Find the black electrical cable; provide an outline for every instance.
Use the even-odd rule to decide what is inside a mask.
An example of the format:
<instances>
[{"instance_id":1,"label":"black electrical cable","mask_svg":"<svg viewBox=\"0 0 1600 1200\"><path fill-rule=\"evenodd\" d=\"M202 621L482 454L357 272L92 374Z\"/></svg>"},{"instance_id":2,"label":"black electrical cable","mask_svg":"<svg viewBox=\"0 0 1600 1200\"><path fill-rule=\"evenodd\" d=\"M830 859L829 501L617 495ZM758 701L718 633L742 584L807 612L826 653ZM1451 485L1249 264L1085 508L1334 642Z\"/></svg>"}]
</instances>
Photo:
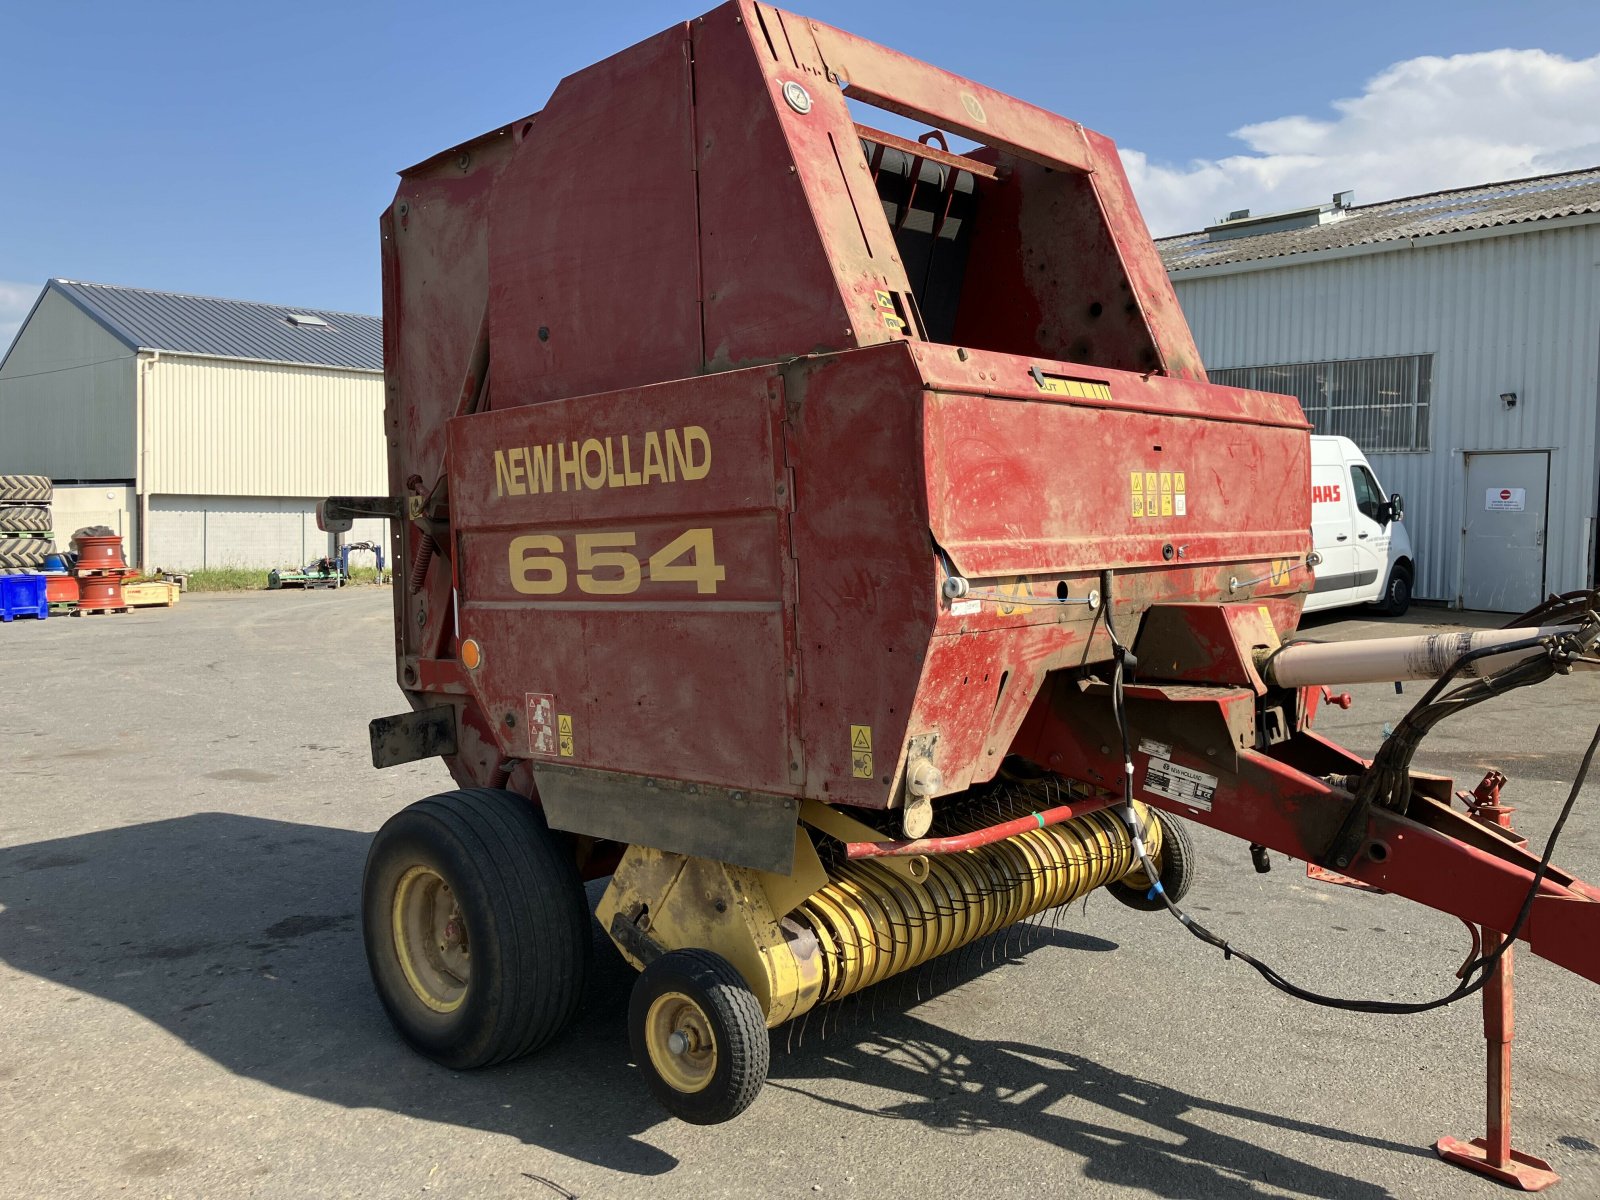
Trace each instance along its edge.
<instances>
[{"instance_id":1,"label":"black electrical cable","mask_svg":"<svg viewBox=\"0 0 1600 1200\"><path fill-rule=\"evenodd\" d=\"M1123 815L1145 874L1152 883L1151 891L1196 938L1223 951L1225 959L1238 958L1257 971L1270 985L1298 999L1330 1008L1382 1015L1412 1015L1441 1008L1479 992L1487 983L1497 962L1519 937L1540 891L1562 831L1576 803L1600 743L1600 725L1596 728L1549 838L1518 915L1494 950L1468 963L1461 971L1461 982L1450 993L1429 1001L1411 1002L1348 999L1321 994L1296 985L1268 965L1209 931L1180 908L1161 887L1159 874L1144 847L1133 800L1133 765L1124 691L1124 661L1127 652L1114 631L1110 572L1106 572L1102 589L1107 630L1113 646L1114 661L1111 684L1114 714L1120 735L1124 761ZM1446 681L1463 664L1458 664L1445 677ZM1444 679L1429 694L1436 695Z\"/></svg>"}]
</instances>

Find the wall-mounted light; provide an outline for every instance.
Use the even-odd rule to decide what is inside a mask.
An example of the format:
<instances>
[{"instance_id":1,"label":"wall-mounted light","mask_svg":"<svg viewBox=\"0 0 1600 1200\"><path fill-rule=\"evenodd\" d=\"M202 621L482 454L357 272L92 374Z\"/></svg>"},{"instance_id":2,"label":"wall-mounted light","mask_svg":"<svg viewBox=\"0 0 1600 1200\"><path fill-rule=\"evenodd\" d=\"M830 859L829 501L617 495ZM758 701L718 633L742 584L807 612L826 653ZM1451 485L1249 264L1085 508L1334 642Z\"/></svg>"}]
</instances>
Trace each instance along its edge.
<instances>
[{"instance_id":1,"label":"wall-mounted light","mask_svg":"<svg viewBox=\"0 0 1600 1200\"><path fill-rule=\"evenodd\" d=\"M1504 392L1499 395L1500 400L1506 409L1512 409L1516 407L1518 403L1518 395L1514 392Z\"/></svg>"}]
</instances>

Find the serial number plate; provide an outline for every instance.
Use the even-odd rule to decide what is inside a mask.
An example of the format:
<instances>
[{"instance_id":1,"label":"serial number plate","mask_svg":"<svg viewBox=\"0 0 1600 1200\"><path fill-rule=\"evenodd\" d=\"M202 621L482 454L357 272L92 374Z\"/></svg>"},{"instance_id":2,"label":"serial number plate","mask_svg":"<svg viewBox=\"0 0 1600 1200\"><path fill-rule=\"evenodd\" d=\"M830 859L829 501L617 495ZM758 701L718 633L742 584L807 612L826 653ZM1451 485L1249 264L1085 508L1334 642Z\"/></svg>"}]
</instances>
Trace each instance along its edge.
<instances>
[{"instance_id":1,"label":"serial number plate","mask_svg":"<svg viewBox=\"0 0 1600 1200\"><path fill-rule=\"evenodd\" d=\"M1144 788L1149 793L1201 810L1211 811L1218 778L1176 764L1162 758L1151 758L1146 769Z\"/></svg>"}]
</instances>

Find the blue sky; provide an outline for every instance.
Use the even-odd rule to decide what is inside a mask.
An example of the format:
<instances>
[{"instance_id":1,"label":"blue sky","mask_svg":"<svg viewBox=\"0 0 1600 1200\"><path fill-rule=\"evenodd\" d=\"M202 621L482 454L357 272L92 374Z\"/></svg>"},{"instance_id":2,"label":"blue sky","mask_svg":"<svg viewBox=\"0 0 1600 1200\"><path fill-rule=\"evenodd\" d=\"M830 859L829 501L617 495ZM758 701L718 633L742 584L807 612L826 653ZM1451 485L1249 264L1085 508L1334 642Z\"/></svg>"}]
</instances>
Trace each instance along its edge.
<instances>
[{"instance_id":1,"label":"blue sky","mask_svg":"<svg viewBox=\"0 0 1600 1200\"><path fill-rule=\"evenodd\" d=\"M376 215L392 194L396 169L541 106L559 77L702 10L670 3L313 4L10 2L0 13L0 346L51 275L372 313L380 307ZM1118 140L1153 230L1178 233L1234 207L1281 208L1353 187L1359 203L1412 192L1600 163L1600 4L1346 1L1338 4L1012 3L942 0L870 5L814 0L798 9L1082 121Z\"/></svg>"}]
</instances>

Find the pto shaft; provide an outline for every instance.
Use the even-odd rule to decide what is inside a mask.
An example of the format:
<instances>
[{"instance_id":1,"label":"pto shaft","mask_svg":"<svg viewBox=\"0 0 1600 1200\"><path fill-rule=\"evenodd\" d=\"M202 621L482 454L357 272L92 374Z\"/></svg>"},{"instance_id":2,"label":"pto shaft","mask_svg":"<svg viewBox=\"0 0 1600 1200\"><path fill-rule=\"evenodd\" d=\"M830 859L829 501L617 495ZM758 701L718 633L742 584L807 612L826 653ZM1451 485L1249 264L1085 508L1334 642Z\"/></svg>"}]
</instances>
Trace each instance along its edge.
<instances>
[{"instance_id":1,"label":"pto shaft","mask_svg":"<svg viewBox=\"0 0 1600 1200\"><path fill-rule=\"evenodd\" d=\"M1257 666L1267 683L1288 687L1438 679L1465 654L1581 632L1579 626L1563 625L1376 639L1339 643L1294 643L1260 656ZM1544 646L1533 645L1473 660L1460 673L1466 677L1485 677L1522 661L1548 653ZM1594 664L1579 659L1573 666L1590 667Z\"/></svg>"}]
</instances>

